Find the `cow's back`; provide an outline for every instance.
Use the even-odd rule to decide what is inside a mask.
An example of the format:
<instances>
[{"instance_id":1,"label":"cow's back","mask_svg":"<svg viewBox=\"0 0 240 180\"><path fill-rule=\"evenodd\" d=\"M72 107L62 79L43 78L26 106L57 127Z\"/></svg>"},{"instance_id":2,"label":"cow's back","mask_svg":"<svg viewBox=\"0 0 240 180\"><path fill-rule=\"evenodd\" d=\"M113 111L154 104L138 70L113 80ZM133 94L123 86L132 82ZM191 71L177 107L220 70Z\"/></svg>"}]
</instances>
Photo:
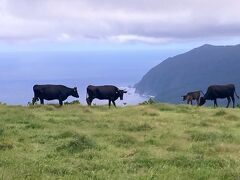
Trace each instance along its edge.
<instances>
[{"instance_id":1,"label":"cow's back","mask_svg":"<svg viewBox=\"0 0 240 180\"><path fill-rule=\"evenodd\" d=\"M116 92L117 92L118 88L112 85L96 86L90 85L87 87L87 91L88 95L92 97L93 98L104 99L108 99L114 96L115 96Z\"/></svg>"},{"instance_id":2,"label":"cow's back","mask_svg":"<svg viewBox=\"0 0 240 180\"><path fill-rule=\"evenodd\" d=\"M192 92L190 92L186 95L190 96L193 100L198 100L200 97L200 91L196 91Z\"/></svg>"},{"instance_id":3,"label":"cow's back","mask_svg":"<svg viewBox=\"0 0 240 180\"><path fill-rule=\"evenodd\" d=\"M233 84L230 84L226 85L212 85L208 87L207 92L205 96L206 96L206 100L207 99L224 98L229 97L234 95L235 87Z\"/></svg>"},{"instance_id":4,"label":"cow's back","mask_svg":"<svg viewBox=\"0 0 240 180\"><path fill-rule=\"evenodd\" d=\"M47 100L49 100L58 99L60 95L64 93L64 91L66 91L67 90L65 86L61 85L52 85L48 84L46 85L35 85L33 88L35 94L41 98L41 97Z\"/></svg>"}]
</instances>

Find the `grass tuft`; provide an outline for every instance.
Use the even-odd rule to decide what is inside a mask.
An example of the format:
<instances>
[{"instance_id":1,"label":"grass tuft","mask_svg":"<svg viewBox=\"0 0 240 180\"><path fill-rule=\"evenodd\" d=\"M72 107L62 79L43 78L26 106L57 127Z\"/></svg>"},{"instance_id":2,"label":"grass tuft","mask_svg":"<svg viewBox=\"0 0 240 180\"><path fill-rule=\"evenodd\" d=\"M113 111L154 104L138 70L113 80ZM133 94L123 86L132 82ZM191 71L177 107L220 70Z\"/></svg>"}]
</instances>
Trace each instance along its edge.
<instances>
[{"instance_id":1,"label":"grass tuft","mask_svg":"<svg viewBox=\"0 0 240 180\"><path fill-rule=\"evenodd\" d=\"M13 144L9 142L4 142L0 143L0 150L4 150L2 151L13 149Z\"/></svg>"},{"instance_id":2,"label":"grass tuft","mask_svg":"<svg viewBox=\"0 0 240 180\"><path fill-rule=\"evenodd\" d=\"M89 149L96 148L97 146L95 142L91 139L85 135L78 135L73 138L75 139L73 139L61 146L56 149L59 150L65 150L69 152L70 153L76 153L81 152L87 149Z\"/></svg>"},{"instance_id":3,"label":"grass tuft","mask_svg":"<svg viewBox=\"0 0 240 180\"><path fill-rule=\"evenodd\" d=\"M30 123L32 124L28 124L24 127L27 129L40 129L45 128L41 125L36 123Z\"/></svg>"},{"instance_id":4,"label":"grass tuft","mask_svg":"<svg viewBox=\"0 0 240 180\"><path fill-rule=\"evenodd\" d=\"M122 130L135 132L142 131L147 131L153 129L152 126L151 127L148 123L136 124L122 123L119 125L119 129Z\"/></svg>"},{"instance_id":5,"label":"grass tuft","mask_svg":"<svg viewBox=\"0 0 240 180\"><path fill-rule=\"evenodd\" d=\"M227 114L225 110L220 110L213 115L217 116L223 116Z\"/></svg>"},{"instance_id":6,"label":"grass tuft","mask_svg":"<svg viewBox=\"0 0 240 180\"><path fill-rule=\"evenodd\" d=\"M112 145L113 144L118 147L129 147L133 145L137 142L137 140L131 136L122 134L118 134L120 135L114 135L112 139L111 137L112 141Z\"/></svg>"},{"instance_id":7,"label":"grass tuft","mask_svg":"<svg viewBox=\"0 0 240 180\"><path fill-rule=\"evenodd\" d=\"M1 137L4 133L4 129L2 128L0 128L0 135Z\"/></svg>"},{"instance_id":8,"label":"grass tuft","mask_svg":"<svg viewBox=\"0 0 240 180\"><path fill-rule=\"evenodd\" d=\"M70 131L66 131L54 137L57 139L73 138L77 136L78 135L74 132Z\"/></svg>"}]
</instances>

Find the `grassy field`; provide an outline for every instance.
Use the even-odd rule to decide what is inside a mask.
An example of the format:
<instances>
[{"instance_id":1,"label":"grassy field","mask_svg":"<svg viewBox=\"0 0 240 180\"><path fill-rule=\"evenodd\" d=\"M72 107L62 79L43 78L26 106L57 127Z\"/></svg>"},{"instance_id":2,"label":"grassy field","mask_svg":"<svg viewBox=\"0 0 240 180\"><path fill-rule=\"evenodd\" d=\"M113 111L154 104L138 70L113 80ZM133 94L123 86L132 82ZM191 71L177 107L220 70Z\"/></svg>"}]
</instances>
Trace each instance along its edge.
<instances>
[{"instance_id":1,"label":"grassy field","mask_svg":"<svg viewBox=\"0 0 240 180\"><path fill-rule=\"evenodd\" d=\"M11 106L0 105L0 179L125 179L193 179L240 179L240 109L202 108L179 105L155 104L110 109L105 106L91 108L78 105L67 105L61 108L52 105L31 107Z\"/></svg>"}]
</instances>

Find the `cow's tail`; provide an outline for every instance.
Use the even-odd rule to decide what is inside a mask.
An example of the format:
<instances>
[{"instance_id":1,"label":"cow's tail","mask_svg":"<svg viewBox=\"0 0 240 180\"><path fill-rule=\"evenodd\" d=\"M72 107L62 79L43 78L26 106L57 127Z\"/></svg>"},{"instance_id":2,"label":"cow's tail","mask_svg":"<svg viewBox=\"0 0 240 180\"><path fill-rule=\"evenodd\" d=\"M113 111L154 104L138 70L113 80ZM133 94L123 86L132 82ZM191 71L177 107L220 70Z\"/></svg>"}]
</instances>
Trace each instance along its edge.
<instances>
[{"instance_id":1,"label":"cow's tail","mask_svg":"<svg viewBox=\"0 0 240 180\"><path fill-rule=\"evenodd\" d=\"M239 99L239 97L236 92L236 90L234 90L234 92L237 98Z\"/></svg>"},{"instance_id":2,"label":"cow's tail","mask_svg":"<svg viewBox=\"0 0 240 180\"><path fill-rule=\"evenodd\" d=\"M200 93L202 93L203 97L205 95L201 90Z\"/></svg>"}]
</instances>

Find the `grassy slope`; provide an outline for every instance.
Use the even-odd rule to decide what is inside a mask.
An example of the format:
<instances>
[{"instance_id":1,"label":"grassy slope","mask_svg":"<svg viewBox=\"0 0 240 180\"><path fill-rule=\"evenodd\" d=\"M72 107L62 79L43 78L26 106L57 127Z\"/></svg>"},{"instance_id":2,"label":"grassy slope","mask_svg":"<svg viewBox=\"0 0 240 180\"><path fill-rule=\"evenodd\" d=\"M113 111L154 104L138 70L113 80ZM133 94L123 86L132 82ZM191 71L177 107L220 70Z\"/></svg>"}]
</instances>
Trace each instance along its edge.
<instances>
[{"instance_id":1,"label":"grassy slope","mask_svg":"<svg viewBox=\"0 0 240 180\"><path fill-rule=\"evenodd\" d=\"M94 107L90 108L76 105L71 105L58 108L53 106L35 107L18 107L0 106L0 179L50 179L55 178L78 179L171 179L240 179L240 109L224 109L200 108L185 106L161 105L150 105L120 108Z\"/></svg>"}]
</instances>

